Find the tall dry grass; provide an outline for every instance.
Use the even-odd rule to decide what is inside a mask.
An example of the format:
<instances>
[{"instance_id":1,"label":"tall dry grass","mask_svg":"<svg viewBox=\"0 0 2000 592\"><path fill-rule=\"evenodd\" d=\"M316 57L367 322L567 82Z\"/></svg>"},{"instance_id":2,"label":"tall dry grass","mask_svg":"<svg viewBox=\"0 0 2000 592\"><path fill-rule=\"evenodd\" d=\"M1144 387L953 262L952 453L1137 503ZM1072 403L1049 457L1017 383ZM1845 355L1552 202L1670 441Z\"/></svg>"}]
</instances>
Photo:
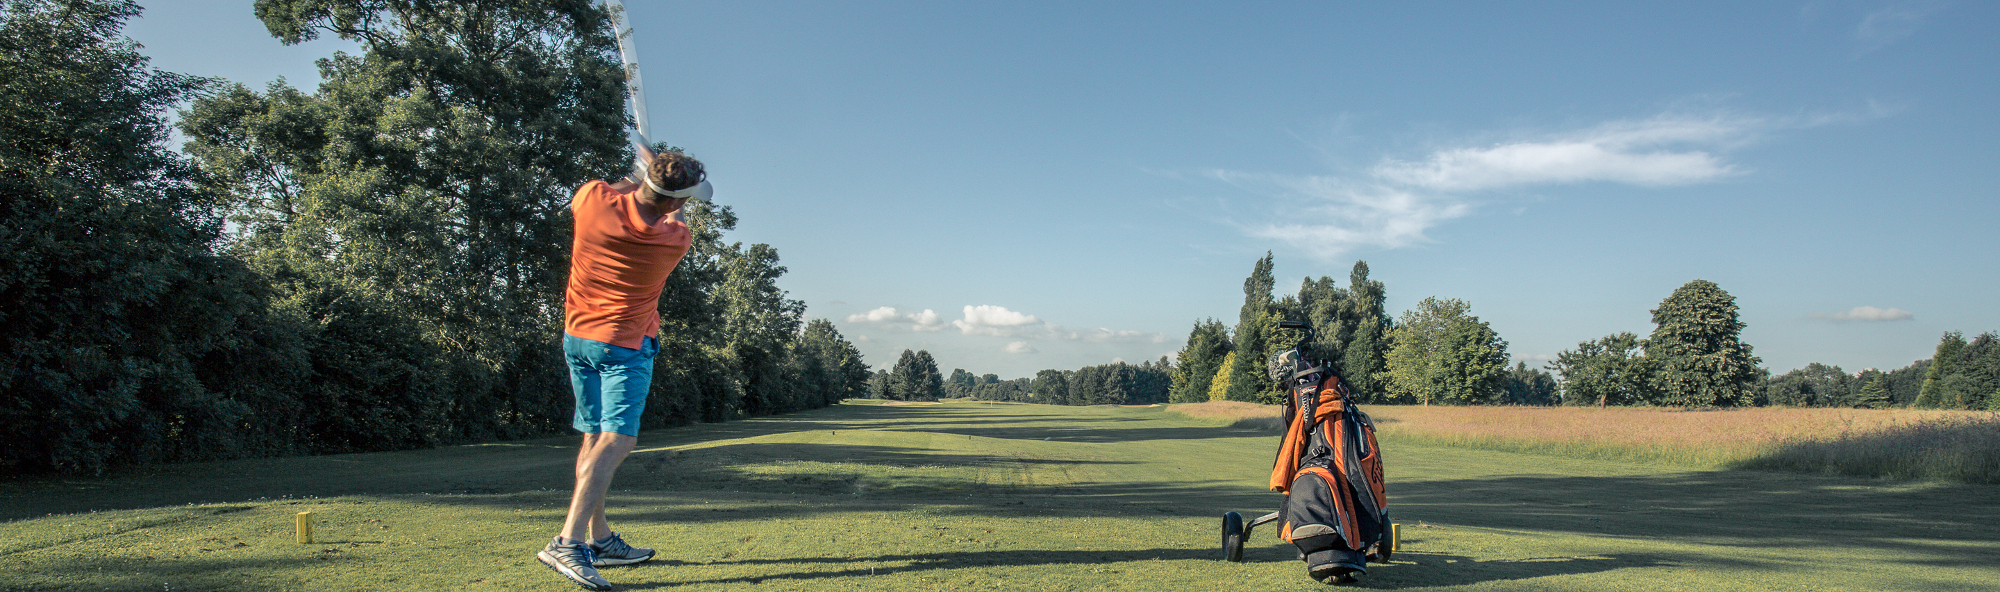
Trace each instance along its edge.
<instances>
[{"instance_id":1,"label":"tall dry grass","mask_svg":"<svg viewBox=\"0 0 2000 592\"><path fill-rule=\"evenodd\" d=\"M1386 440L1578 457L1665 463L1704 468L1743 468L1909 480L1931 480L1970 483L2000 483L2000 413L1959 411L1772 408L1689 410L1651 408L1424 407L1371 405L1363 407L1378 423L1378 436ZM1247 427L1277 427L1277 407L1244 403L1173 405L1169 410L1197 417L1226 420Z\"/></svg>"},{"instance_id":2,"label":"tall dry grass","mask_svg":"<svg viewBox=\"0 0 2000 592\"><path fill-rule=\"evenodd\" d=\"M1282 409L1275 405L1261 405L1252 403L1235 401L1211 401L1207 402L1168 405L1167 410L1199 419L1213 420L1234 427L1279 431L1283 429Z\"/></svg>"}]
</instances>

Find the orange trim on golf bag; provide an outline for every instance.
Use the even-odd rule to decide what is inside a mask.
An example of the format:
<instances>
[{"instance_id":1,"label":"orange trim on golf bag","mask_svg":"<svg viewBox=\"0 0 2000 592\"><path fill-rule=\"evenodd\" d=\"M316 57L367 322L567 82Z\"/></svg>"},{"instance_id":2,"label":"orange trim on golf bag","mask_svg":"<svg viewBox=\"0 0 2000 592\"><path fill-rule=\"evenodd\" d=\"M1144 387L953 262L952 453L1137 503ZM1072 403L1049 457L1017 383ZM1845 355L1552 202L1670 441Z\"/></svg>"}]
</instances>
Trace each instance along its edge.
<instances>
[{"instance_id":1,"label":"orange trim on golf bag","mask_svg":"<svg viewBox=\"0 0 2000 592\"><path fill-rule=\"evenodd\" d=\"M1307 474L1324 480L1337 526L1347 549L1359 551L1376 541L1372 530L1388 528L1388 524L1377 524L1384 515L1387 500L1381 454L1371 422L1352 403L1349 390L1337 376L1328 376L1313 388L1317 392L1300 392L1286 399L1287 432L1279 450L1271 477L1270 487L1289 496L1295 493L1292 486ZM1289 514L1281 531L1281 538L1290 542L1293 525ZM1312 450L1316 431L1320 441L1332 449ZM1311 410L1302 409L1299 402L1309 396L1314 403ZM1363 532L1361 517L1365 512L1371 532Z\"/></svg>"},{"instance_id":2,"label":"orange trim on golf bag","mask_svg":"<svg viewBox=\"0 0 2000 592\"><path fill-rule=\"evenodd\" d=\"M1281 493L1286 493L1299 472L1299 464L1304 459L1310 444L1312 430L1316 427L1308 423L1325 422L1346 410L1348 391L1337 376L1330 375L1320 383L1316 407L1311 415L1317 422L1305 422L1305 416L1289 396L1285 405L1287 432L1279 449L1269 484L1271 489Z\"/></svg>"},{"instance_id":3,"label":"orange trim on golf bag","mask_svg":"<svg viewBox=\"0 0 2000 592\"><path fill-rule=\"evenodd\" d=\"M1342 524L1338 525L1342 534L1359 533L1359 525L1356 520L1356 511L1351 505L1352 496L1350 488L1345 485L1344 480L1338 479L1325 468L1309 467L1302 472L1318 477L1326 482L1332 495L1334 513ZM1350 540L1358 537L1348 534L1345 539L1350 549L1364 548L1368 542ZM1293 542L1291 535L1293 525L1287 520L1280 535L1282 540Z\"/></svg>"}]
</instances>

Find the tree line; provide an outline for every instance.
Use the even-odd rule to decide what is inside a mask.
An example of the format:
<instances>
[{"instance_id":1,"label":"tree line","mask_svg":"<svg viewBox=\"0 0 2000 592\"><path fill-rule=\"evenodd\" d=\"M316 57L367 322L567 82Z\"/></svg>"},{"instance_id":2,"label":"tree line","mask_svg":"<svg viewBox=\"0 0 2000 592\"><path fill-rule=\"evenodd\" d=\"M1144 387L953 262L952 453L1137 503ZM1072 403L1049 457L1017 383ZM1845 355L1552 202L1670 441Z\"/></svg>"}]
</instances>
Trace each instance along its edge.
<instances>
[{"instance_id":1,"label":"tree line","mask_svg":"<svg viewBox=\"0 0 2000 592\"><path fill-rule=\"evenodd\" d=\"M1891 371L1868 369L1856 374L1818 362L1774 377L1740 335L1744 327L1734 297L1713 282L1695 279L1671 292L1650 314L1656 329L1644 336L1625 331L1580 343L1538 369L1519 361L1508 366L1507 342L1460 299L1429 297L1392 319L1385 312L1386 285L1372 278L1366 261L1356 261L1343 287L1330 277L1305 278L1296 294L1274 295L1273 256L1268 253L1254 265L1243 286L1245 299L1234 326L1210 318L1196 322L1177 358L1132 365L1123 362L1074 370L1042 370L1033 377L1006 380L957 369L945 378L927 351L906 351L896 367L877 372L871 382L871 397L908 400L954 398L1078 405L1176 403L1228 400L1274 403L1282 393L1264 369L1269 356L1293 347L1301 335L1277 328L1281 320L1308 320L1317 330L1305 349L1343 377L1362 402L1409 404L1729 407L1762 406L1982 409L2000 410L2000 334L1987 333L1968 340L1958 331L1945 334L1933 358Z\"/></svg>"},{"instance_id":2,"label":"tree line","mask_svg":"<svg viewBox=\"0 0 2000 592\"><path fill-rule=\"evenodd\" d=\"M948 377L943 375L929 352L905 350L894 367L877 371L870 381L870 397L889 400L934 401L941 399L966 399L1066 405L1139 405L1167 402L1173 367L1166 357L1134 365L1122 361L1070 370L1042 369L1035 376L1004 380L993 374L976 375L962 368L955 368Z\"/></svg>"},{"instance_id":3,"label":"tree line","mask_svg":"<svg viewBox=\"0 0 2000 592\"><path fill-rule=\"evenodd\" d=\"M11 433L0 466L15 471L95 472L114 464L387 450L560 433L569 425L571 398L560 343L570 230L568 197L585 180L619 177L629 165L622 71L605 11L591 2L463 4L265 1L255 11L274 36L291 45L329 34L360 42L365 52L321 60L322 82L312 93L275 81L263 90L151 69L121 27L140 10L128 0L23 0L6 3L0 29L0 127L0 328L6 343L0 354L0 428ZM728 206L689 204L694 243L661 295L660 353L644 422L664 426L818 407L866 393L869 373L858 351L827 320L804 320L804 307L776 285L785 270L774 247L723 242L738 220ZM184 105L177 118L185 155L169 150L168 110Z\"/></svg>"},{"instance_id":4,"label":"tree line","mask_svg":"<svg viewBox=\"0 0 2000 592\"><path fill-rule=\"evenodd\" d=\"M1913 407L2000 410L2000 336L1988 332L1968 341L1958 332L1946 333L1933 357L1893 371L1868 370L1855 374L1818 363L1773 377L1741 337L1744 326L1733 296L1711 281L1695 279L1672 292L1651 313L1655 329L1645 337L1626 331L1580 343L1538 369L1521 362L1508 366L1507 342L1458 299L1430 297L1392 319L1384 313L1385 285L1370 278L1367 263L1357 260L1343 288L1328 277L1306 278L1297 293L1273 297L1272 257L1269 253L1255 264L1243 287L1245 300L1233 327L1211 318L1196 322L1172 369L1170 402L1227 400L1271 403L1282 394L1264 371L1265 359L1294 346L1298 337L1277 330L1280 320L1307 320L1318 330L1306 350L1342 376L1362 402L1413 404L1636 405L1695 407L1763 406Z\"/></svg>"},{"instance_id":5,"label":"tree line","mask_svg":"<svg viewBox=\"0 0 2000 592\"><path fill-rule=\"evenodd\" d=\"M1360 401L1376 403L1467 404L1495 403L1550 404L1557 400L1555 380L1539 369L1507 366L1506 343L1460 299L1427 298L1395 319L1386 314L1386 284L1372 278L1366 261L1355 262L1343 287L1330 276L1306 277L1295 294L1275 295L1274 256L1268 253L1256 263L1243 285L1244 300L1233 328L1211 318L1196 322L1174 368L1170 400L1177 403L1231 400L1274 404L1283 395L1279 385L1270 379L1265 366L1270 357L1299 345L1304 334L1278 329L1280 321L1305 321L1314 328L1311 340L1302 344L1308 355L1343 377Z\"/></svg>"}]
</instances>

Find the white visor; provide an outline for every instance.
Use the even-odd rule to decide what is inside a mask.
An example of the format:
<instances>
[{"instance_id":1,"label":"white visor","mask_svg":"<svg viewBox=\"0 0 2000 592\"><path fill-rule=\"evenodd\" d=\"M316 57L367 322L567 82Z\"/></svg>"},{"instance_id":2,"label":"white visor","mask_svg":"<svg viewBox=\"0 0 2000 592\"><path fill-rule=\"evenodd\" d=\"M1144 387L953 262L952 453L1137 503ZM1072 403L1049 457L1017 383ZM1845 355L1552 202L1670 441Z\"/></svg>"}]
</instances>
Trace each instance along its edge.
<instances>
[{"instance_id":1,"label":"white visor","mask_svg":"<svg viewBox=\"0 0 2000 592\"><path fill-rule=\"evenodd\" d=\"M649 190L656 194L669 198L691 198L707 202L713 193L712 187L708 181L704 180L692 186L678 190L670 191L662 189L648 178L645 183Z\"/></svg>"}]
</instances>

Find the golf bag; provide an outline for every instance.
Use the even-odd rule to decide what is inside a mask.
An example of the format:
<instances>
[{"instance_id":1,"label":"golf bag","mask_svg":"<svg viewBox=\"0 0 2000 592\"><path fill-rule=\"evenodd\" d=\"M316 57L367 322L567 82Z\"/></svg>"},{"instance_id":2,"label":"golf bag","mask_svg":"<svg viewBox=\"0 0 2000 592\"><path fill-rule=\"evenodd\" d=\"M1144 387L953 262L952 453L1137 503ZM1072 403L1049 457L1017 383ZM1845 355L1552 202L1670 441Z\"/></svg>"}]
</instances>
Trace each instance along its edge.
<instances>
[{"instance_id":1,"label":"golf bag","mask_svg":"<svg viewBox=\"0 0 2000 592\"><path fill-rule=\"evenodd\" d=\"M1269 483L1271 488L1287 495L1279 514L1281 538L1297 546L1314 580L1351 580L1352 574L1366 573L1365 561L1386 561L1395 544L1386 505L1384 472L1374 426L1368 416L1354 405L1347 385L1331 371L1304 358L1299 348L1272 357L1269 369L1273 379L1289 387L1284 407L1287 428Z\"/></svg>"}]
</instances>

